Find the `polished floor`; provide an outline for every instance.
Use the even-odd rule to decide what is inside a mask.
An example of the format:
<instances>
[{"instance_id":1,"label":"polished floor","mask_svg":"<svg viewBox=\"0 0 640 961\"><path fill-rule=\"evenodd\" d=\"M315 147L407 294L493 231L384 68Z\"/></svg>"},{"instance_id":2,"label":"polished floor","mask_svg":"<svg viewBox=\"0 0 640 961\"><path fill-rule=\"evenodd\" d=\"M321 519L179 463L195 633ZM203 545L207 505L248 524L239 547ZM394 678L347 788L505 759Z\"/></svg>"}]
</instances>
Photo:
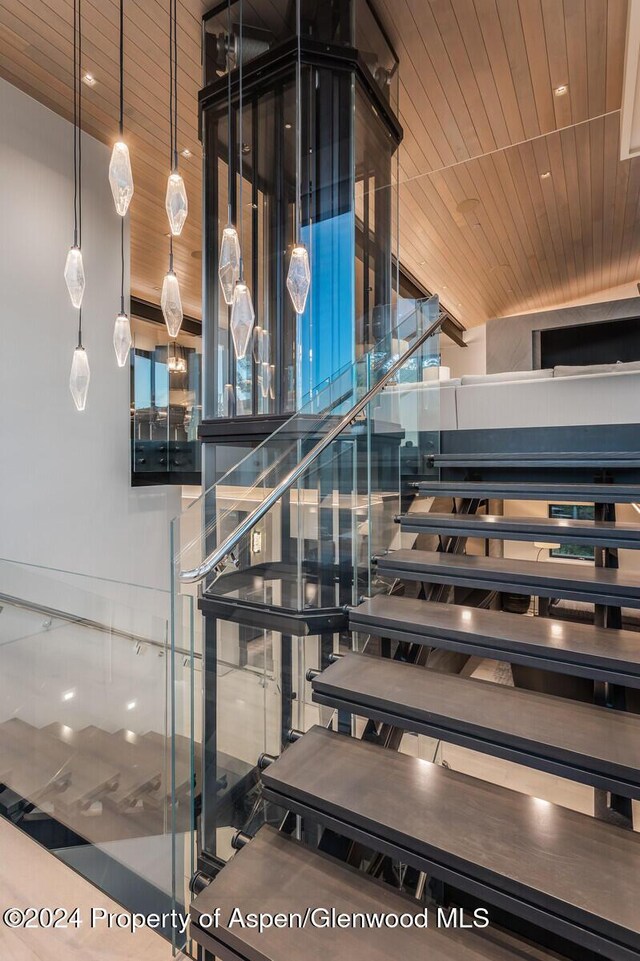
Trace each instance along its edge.
<instances>
[{"instance_id":1,"label":"polished floor","mask_svg":"<svg viewBox=\"0 0 640 961\"><path fill-rule=\"evenodd\" d=\"M14 930L0 923L0 958L15 961L122 961L169 961L172 956L171 945L155 932L145 929L132 934L126 930L101 926L92 929L88 921L91 908L103 908L112 913L121 913L123 909L7 821L0 818L0 913L11 907L25 908L61 907L70 910L77 908L85 923L80 927L58 928L54 930L39 928Z\"/></svg>"}]
</instances>

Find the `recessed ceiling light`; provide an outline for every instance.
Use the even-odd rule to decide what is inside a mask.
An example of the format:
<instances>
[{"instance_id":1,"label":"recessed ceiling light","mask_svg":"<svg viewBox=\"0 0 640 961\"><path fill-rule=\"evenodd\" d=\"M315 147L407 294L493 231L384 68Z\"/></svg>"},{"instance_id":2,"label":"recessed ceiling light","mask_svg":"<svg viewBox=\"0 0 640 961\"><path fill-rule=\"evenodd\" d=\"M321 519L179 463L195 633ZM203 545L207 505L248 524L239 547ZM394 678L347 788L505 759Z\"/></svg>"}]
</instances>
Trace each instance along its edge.
<instances>
[{"instance_id":1,"label":"recessed ceiling light","mask_svg":"<svg viewBox=\"0 0 640 961\"><path fill-rule=\"evenodd\" d=\"M566 95L568 91L568 85L562 84L554 89L554 96L559 97Z\"/></svg>"},{"instance_id":2,"label":"recessed ceiling light","mask_svg":"<svg viewBox=\"0 0 640 961\"><path fill-rule=\"evenodd\" d=\"M425 262L427 261L423 260L419 262L419 266L423 266L427 263Z\"/></svg>"},{"instance_id":3,"label":"recessed ceiling light","mask_svg":"<svg viewBox=\"0 0 640 961\"><path fill-rule=\"evenodd\" d=\"M181 152L181 156L187 159L191 158L193 155L190 149L188 148L184 148Z\"/></svg>"},{"instance_id":4,"label":"recessed ceiling light","mask_svg":"<svg viewBox=\"0 0 640 961\"><path fill-rule=\"evenodd\" d=\"M285 123L285 129L288 130L292 129L292 124L290 123Z\"/></svg>"},{"instance_id":5,"label":"recessed ceiling light","mask_svg":"<svg viewBox=\"0 0 640 961\"><path fill-rule=\"evenodd\" d=\"M540 178L545 180L550 178L551 176L551 171L547 171L540 174Z\"/></svg>"},{"instance_id":6,"label":"recessed ceiling light","mask_svg":"<svg viewBox=\"0 0 640 961\"><path fill-rule=\"evenodd\" d=\"M75 691L71 690L63 693L62 697L63 701L68 701L74 698L75 696Z\"/></svg>"},{"instance_id":7,"label":"recessed ceiling light","mask_svg":"<svg viewBox=\"0 0 640 961\"><path fill-rule=\"evenodd\" d=\"M136 700L131 700L133 701L128 702L126 706L126 710L130 711L136 708L137 702Z\"/></svg>"},{"instance_id":8,"label":"recessed ceiling light","mask_svg":"<svg viewBox=\"0 0 640 961\"><path fill-rule=\"evenodd\" d=\"M83 81L87 86L92 87L97 83L96 79L92 73L86 72L82 78Z\"/></svg>"}]
</instances>

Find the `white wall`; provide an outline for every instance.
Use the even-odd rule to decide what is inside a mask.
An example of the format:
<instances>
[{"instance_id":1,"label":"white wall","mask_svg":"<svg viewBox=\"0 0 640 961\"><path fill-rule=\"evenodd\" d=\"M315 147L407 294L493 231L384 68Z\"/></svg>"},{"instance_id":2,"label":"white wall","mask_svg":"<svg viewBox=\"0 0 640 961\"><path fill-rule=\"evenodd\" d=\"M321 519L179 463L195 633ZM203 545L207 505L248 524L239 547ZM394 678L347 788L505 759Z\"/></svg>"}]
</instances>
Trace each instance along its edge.
<instances>
[{"instance_id":1,"label":"white wall","mask_svg":"<svg viewBox=\"0 0 640 961\"><path fill-rule=\"evenodd\" d=\"M72 125L0 79L0 181L2 193L2 220L0 230L0 315L2 323L0 390L0 448L3 468L0 473L0 557L160 588L168 588L168 520L180 511L180 488L131 489L129 458L129 368L118 369L112 347L113 320L119 306L120 262L120 222L115 212L107 178L109 148L87 136L83 137L83 251L87 281L83 314L84 338L91 365L91 381L86 412L77 413L68 389L69 368L76 339L77 314L70 304L63 278L64 263L73 229Z\"/></svg>"},{"instance_id":2,"label":"white wall","mask_svg":"<svg viewBox=\"0 0 640 961\"><path fill-rule=\"evenodd\" d=\"M457 345L446 337L441 335L441 348L442 364L450 368L451 378L459 378L465 375L482 375L486 373L486 325L482 324L471 328L464 333L464 339L467 346L462 348Z\"/></svg>"}]
</instances>

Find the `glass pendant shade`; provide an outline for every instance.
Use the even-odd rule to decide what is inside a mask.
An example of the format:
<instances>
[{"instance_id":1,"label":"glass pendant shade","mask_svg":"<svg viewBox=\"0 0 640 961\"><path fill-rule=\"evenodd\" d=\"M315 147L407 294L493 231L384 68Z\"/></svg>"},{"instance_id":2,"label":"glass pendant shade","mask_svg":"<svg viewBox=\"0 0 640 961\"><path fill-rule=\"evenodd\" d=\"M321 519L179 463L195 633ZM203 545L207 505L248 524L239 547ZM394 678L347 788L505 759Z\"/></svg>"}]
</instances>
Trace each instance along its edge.
<instances>
[{"instance_id":1,"label":"glass pendant shade","mask_svg":"<svg viewBox=\"0 0 640 961\"><path fill-rule=\"evenodd\" d=\"M82 252L78 246L72 246L67 255L64 272L64 277L71 301L74 307L79 309L81 307L85 286L85 277L83 263Z\"/></svg>"},{"instance_id":2,"label":"glass pendant shade","mask_svg":"<svg viewBox=\"0 0 640 961\"><path fill-rule=\"evenodd\" d=\"M133 178L128 147L124 142L119 141L114 144L109 167L109 181L117 213L122 217L126 215L134 190Z\"/></svg>"},{"instance_id":3,"label":"glass pendant shade","mask_svg":"<svg viewBox=\"0 0 640 961\"><path fill-rule=\"evenodd\" d=\"M69 383L69 387L73 400L78 411L84 411L87 397L90 379L90 368L87 353L83 347L78 346L74 351L71 368Z\"/></svg>"},{"instance_id":4,"label":"glass pendant shade","mask_svg":"<svg viewBox=\"0 0 640 961\"><path fill-rule=\"evenodd\" d=\"M240 274L240 245L237 231L231 224L227 224L223 231L221 243L218 272L221 287L226 304L232 305L234 297L234 290Z\"/></svg>"},{"instance_id":5,"label":"glass pendant shade","mask_svg":"<svg viewBox=\"0 0 640 961\"><path fill-rule=\"evenodd\" d=\"M295 312L300 315L304 312L309 291L311 279L308 252L304 245L298 244L292 249L286 284Z\"/></svg>"},{"instance_id":6,"label":"glass pendant shade","mask_svg":"<svg viewBox=\"0 0 640 961\"><path fill-rule=\"evenodd\" d=\"M245 356L251 339L255 316L251 295L248 285L243 281L238 281L235 286L230 323L236 358L240 359Z\"/></svg>"},{"instance_id":7,"label":"glass pendant shade","mask_svg":"<svg viewBox=\"0 0 640 961\"><path fill-rule=\"evenodd\" d=\"M188 202L185 185L182 177L178 172L174 171L169 176L167 186L165 205L171 232L173 236L179 236L181 233L188 214Z\"/></svg>"},{"instance_id":8,"label":"glass pendant shade","mask_svg":"<svg viewBox=\"0 0 640 961\"><path fill-rule=\"evenodd\" d=\"M174 338L178 336L183 320L183 311L179 286L178 279L173 270L169 270L164 278L161 295L161 307L169 335Z\"/></svg>"},{"instance_id":9,"label":"glass pendant shade","mask_svg":"<svg viewBox=\"0 0 640 961\"><path fill-rule=\"evenodd\" d=\"M271 365L267 362L263 362L261 365L260 382L260 386L262 397L266 399L270 394L272 370Z\"/></svg>"},{"instance_id":10,"label":"glass pendant shade","mask_svg":"<svg viewBox=\"0 0 640 961\"><path fill-rule=\"evenodd\" d=\"M132 342L130 324L128 315L124 313L120 313L116 318L114 328L113 339L113 343L118 366L123 368L126 364Z\"/></svg>"}]
</instances>

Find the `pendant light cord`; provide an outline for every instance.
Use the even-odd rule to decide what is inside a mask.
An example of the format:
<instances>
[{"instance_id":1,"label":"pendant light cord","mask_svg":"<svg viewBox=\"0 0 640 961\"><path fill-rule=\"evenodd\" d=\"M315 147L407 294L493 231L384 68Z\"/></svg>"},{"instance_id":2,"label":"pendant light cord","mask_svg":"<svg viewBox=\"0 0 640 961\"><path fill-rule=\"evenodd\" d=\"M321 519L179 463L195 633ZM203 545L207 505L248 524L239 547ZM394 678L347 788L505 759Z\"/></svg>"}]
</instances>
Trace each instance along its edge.
<instances>
[{"instance_id":1,"label":"pendant light cord","mask_svg":"<svg viewBox=\"0 0 640 961\"><path fill-rule=\"evenodd\" d=\"M297 57L296 66L296 242L299 246L301 242L301 178L302 156L301 103L301 0L296 0Z\"/></svg>"},{"instance_id":2,"label":"pendant light cord","mask_svg":"<svg viewBox=\"0 0 640 961\"><path fill-rule=\"evenodd\" d=\"M231 0L228 0L228 30L227 53L227 77L228 99L227 124L228 148L228 212L227 223L232 224L232 195L233 181L231 139L232 113L231 94L232 94L231 75L231 55L232 31Z\"/></svg>"},{"instance_id":3,"label":"pendant light cord","mask_svg":"<svg viewBox=\"0 0 640 961\"><path fill-rule=\"evenodd\" d=\"M174 55L175 51L174 42L175 23L174 16L174 0L169 0L169 116L170 146L170 169L175 170L176 156L176 151L174 141L174 95L175 91L174 80ZM170 230L169 241L169 272L173 271L174 264L173 235Z\"/></svg>"},{"instance_id":4,"label":"pendant light cord","mask_svg":"<svg viewBox=\"0 0 640 961\"><path fill-rule=\"evenodd\" d=\"M81 88L82 52L82 15L81 6L82 0L77 0L78 6L77 26L78 34L77 46L78 50L78 80L77 87L78 91L77 130L78 156L78 174L77 178L78 188L78 245L82 248L82 92ZM82 306L80 306L78 317L78 347L82 348Z\"/></svg>"},{"instance_id":5,"label":"pendant light cord","mask_svg":"<svg viewBox=\"0 0 640 961\"><path fill-rule=\"evenodd\" d=\"M73 245L78 247L78 174L77 151L77 132L78 112L77 108L78 86L77 23L77 0L74 0L73 11L73 164L74 186L74 238Z\"/></svg>"},{"instance_id":6,"label":"pendant light cord","mask_svg":"<svg viewBox=\"0 0 640 961\"><path fill-rule=\"evenodd\" d=\"M173 34L174 48L174 69L173 73L174 83L174 163L175 169L177 172L179 163L178 158L178 54L177 31L177 0L173 0L174 18Z\"/></svg>"},{"instance_id":7,"label":"pendant light cord","mask_svg":"<svg viewBox=\"0 0 640 961\"><path fill-rule=\"evenodd\" d=\"M123 139L124 131L124 0L120 0L120 86L119 109L119 129L121 141ZM124 217L121 217L121 260L120 313L125 314L124 284L125 280L125 260Z\"/></svg>"},{"instance_id":8,"label":"pendant light cord","mask_svg":"<svg viewBox=\"0 0 640 961\"><path fill-rule=\"evenodd\" d=\"M240 178L239 187L238 210L240 247L239 272L239 280L244 281L243 214L243 90L243 0L239 0L239 117L238 121L239 133L239 168Z\"/></svg>"},{"instance_id":9,"label":"pendant light cord","mask_svg":"<svg viewBox=\"0 0 640 961\"><path fill-rule=\"evenodd\" d=\"M120 32L120 46L119 50L120 58L120 78L119 115L119 129L121 140L124 132L124 124L123 120L124 114L124 0L120 0L119 20Z\"/></svg>"}]
</instances>

